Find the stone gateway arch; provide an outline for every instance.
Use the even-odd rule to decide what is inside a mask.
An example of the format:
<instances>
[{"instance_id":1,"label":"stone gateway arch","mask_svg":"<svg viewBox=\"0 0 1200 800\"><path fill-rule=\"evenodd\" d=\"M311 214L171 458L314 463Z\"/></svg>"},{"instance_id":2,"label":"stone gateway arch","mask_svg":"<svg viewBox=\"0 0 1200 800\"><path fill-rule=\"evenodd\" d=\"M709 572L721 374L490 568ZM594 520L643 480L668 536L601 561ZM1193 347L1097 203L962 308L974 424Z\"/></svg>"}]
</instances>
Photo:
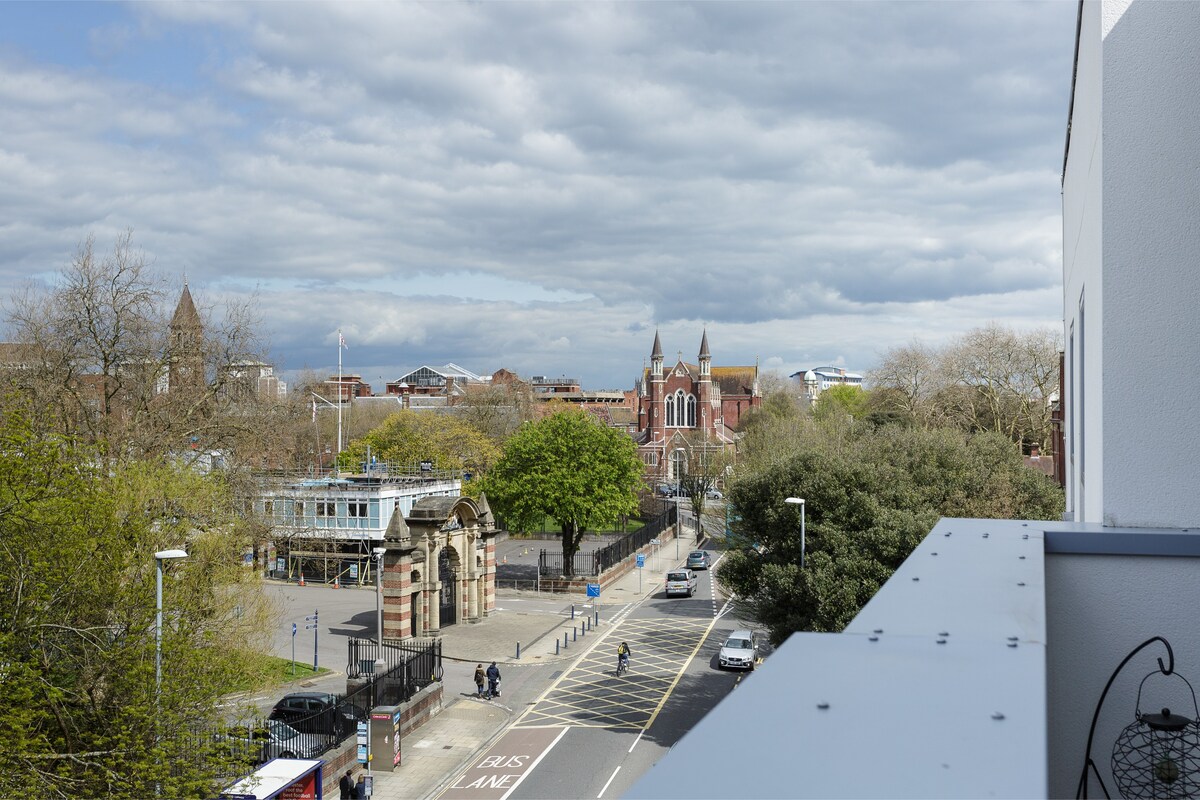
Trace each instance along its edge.
<instances>
[{"instance_id":1,"label":"stone gateway arch","mask_svg":"<svg viewBox=\"0 0 1200 800\"><path fill-rule=\"evenodd\" d=\"M385 533L382 579L383 639L433 638L443 627L462 622L477 622L488 616L495 606L495 522L485 497L478 498L433 496L419 499L408 516L394 515Z\"/></svg>"}]
</instances>

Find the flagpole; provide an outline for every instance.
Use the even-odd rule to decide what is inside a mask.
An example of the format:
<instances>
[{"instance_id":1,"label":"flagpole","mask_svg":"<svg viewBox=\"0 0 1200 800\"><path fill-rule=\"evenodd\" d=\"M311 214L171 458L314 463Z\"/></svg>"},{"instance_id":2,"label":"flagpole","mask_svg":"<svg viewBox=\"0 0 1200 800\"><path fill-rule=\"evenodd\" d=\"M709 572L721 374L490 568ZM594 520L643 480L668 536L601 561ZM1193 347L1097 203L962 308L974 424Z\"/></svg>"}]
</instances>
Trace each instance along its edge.
<instances>
[{"instance_id":1,"label":"flagpole","mask_svg":"<svg viewBox=\"0 0 1200 800\"><path fill-rule=\"evenodd\" d=\"M342 359L343 340L341 329L338 332L338 422L337 445L337 454L340 455L342 448L342 418L343 390Z\"/></svg>"}]
</instances>

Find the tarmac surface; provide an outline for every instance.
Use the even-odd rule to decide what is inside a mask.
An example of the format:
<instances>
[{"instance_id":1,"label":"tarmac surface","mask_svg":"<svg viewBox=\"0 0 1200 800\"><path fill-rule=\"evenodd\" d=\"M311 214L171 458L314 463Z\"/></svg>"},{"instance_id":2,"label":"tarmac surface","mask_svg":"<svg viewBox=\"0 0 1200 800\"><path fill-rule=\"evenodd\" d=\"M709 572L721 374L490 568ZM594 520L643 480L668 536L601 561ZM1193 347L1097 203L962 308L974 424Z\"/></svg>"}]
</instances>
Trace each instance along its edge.
<instances>
[{"instance_id":1,"label":"tarmac surface","mask_svg":"<svg viewBox=\"0 0 1200 800\"><path fill-rule=\"evenodd\" d=\"M453 625L440 630L444 666L442 710L401 740L401 762L393 772L373 770L373 800L423 800L440 796L471 762L504 733L537 695L548 670L530 669L539 665L569 665L605 634L608 619L619 616L660 588L665 571L678 565L695 542L686 532L678 544L666 533L641 570L634 569L605 589L595 612L586 596L497 588L495 611L478 623ZM345 636L371 637L375 627L374 590L317 586L303 588L285 584L274 587L284 611L298 621L298 636L283 626L274 647L281 657L294 649L297 660L309 661L314 653L312 634L305 632L305 615L317 613L306 609L319 605L324 636L320 637L321 664L336 671L293 688L344 692ZM475 697L472 677L476 664L488 665L494 660L502 672L502 697L488 700ZM536 550L550 543L508 540L499 545L496 557L514 565L528 561L536 565ZM269 709L275 697L265 696L255 699Z\"/></svg>"},{"instance_id":2,"label":"tarmac surface","mask_svg":"<svg viewBox=\"0 0 1200 800\"><path fill-rule=\"evenodd\" d=\"M524 708L510 707L504 699L511 696L510 685L519 680L522 665L566 663L583 655L589 642L604 632L606 615L615 614L661 588L663 572L676 564L674 544L668 540L656 553L648 557L641 578L635 569L604 590L599 623L579 639L580 628L591 614L583 598L501 590L497 594L497 611L479 624L451 626L442 630L443 656L463 661L473 673L474 664L496 662L503 672L502 697L488 702L472 696L473 685L445 686L442 711L401 741L401 765L393 772L374 772L374 800L422 800L439 796L465 768L508 728ZM558 613L521 610L541 607L556 597L563 607ZM521 642L520 659L516 652L516 642ZM571 614L572 601L576 612L573 620ZM564 633L569 643L564 649Z\"/></svg>"}]
</instances>

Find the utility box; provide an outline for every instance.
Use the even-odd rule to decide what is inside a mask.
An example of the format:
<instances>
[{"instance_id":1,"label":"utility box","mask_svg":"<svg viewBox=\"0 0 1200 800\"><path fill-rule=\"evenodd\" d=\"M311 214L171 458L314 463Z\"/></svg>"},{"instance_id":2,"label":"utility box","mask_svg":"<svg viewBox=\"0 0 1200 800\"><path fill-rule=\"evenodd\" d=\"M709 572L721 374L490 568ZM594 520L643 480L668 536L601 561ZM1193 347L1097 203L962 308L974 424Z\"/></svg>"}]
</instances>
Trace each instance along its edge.
<instances>
[{"instance_id":1,"label":"utility box","mask_svg":"<svg viewBox=\"0 0 1200 800\"><path fill-rule=\"evenodd\" d=\"M369 731L371 754L371 767L373 771L390 772L399 767L401 758L400 734L401 726L401 710L399 706L377 706L371 711Z\"/></svg>"}]
</instances>

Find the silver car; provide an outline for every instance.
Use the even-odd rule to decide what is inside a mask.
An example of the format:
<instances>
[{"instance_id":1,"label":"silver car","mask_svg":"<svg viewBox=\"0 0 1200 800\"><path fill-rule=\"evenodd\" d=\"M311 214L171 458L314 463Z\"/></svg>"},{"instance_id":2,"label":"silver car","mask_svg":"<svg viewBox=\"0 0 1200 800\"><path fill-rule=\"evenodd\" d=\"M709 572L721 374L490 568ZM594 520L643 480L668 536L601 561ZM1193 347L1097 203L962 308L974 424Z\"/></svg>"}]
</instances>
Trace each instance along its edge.
<instances>
[{"instance_id":1,"label":"silver car","mask_svg":"<svg viewBox=\"0 0 1200 800\"><path fill-rule=\"evenodd\" d=\"M731 633L720 649L718 660L719 668L754 670L758 657L758 639L757 634L749 630L739 630Z\"/></svg>"}]
</instances>

